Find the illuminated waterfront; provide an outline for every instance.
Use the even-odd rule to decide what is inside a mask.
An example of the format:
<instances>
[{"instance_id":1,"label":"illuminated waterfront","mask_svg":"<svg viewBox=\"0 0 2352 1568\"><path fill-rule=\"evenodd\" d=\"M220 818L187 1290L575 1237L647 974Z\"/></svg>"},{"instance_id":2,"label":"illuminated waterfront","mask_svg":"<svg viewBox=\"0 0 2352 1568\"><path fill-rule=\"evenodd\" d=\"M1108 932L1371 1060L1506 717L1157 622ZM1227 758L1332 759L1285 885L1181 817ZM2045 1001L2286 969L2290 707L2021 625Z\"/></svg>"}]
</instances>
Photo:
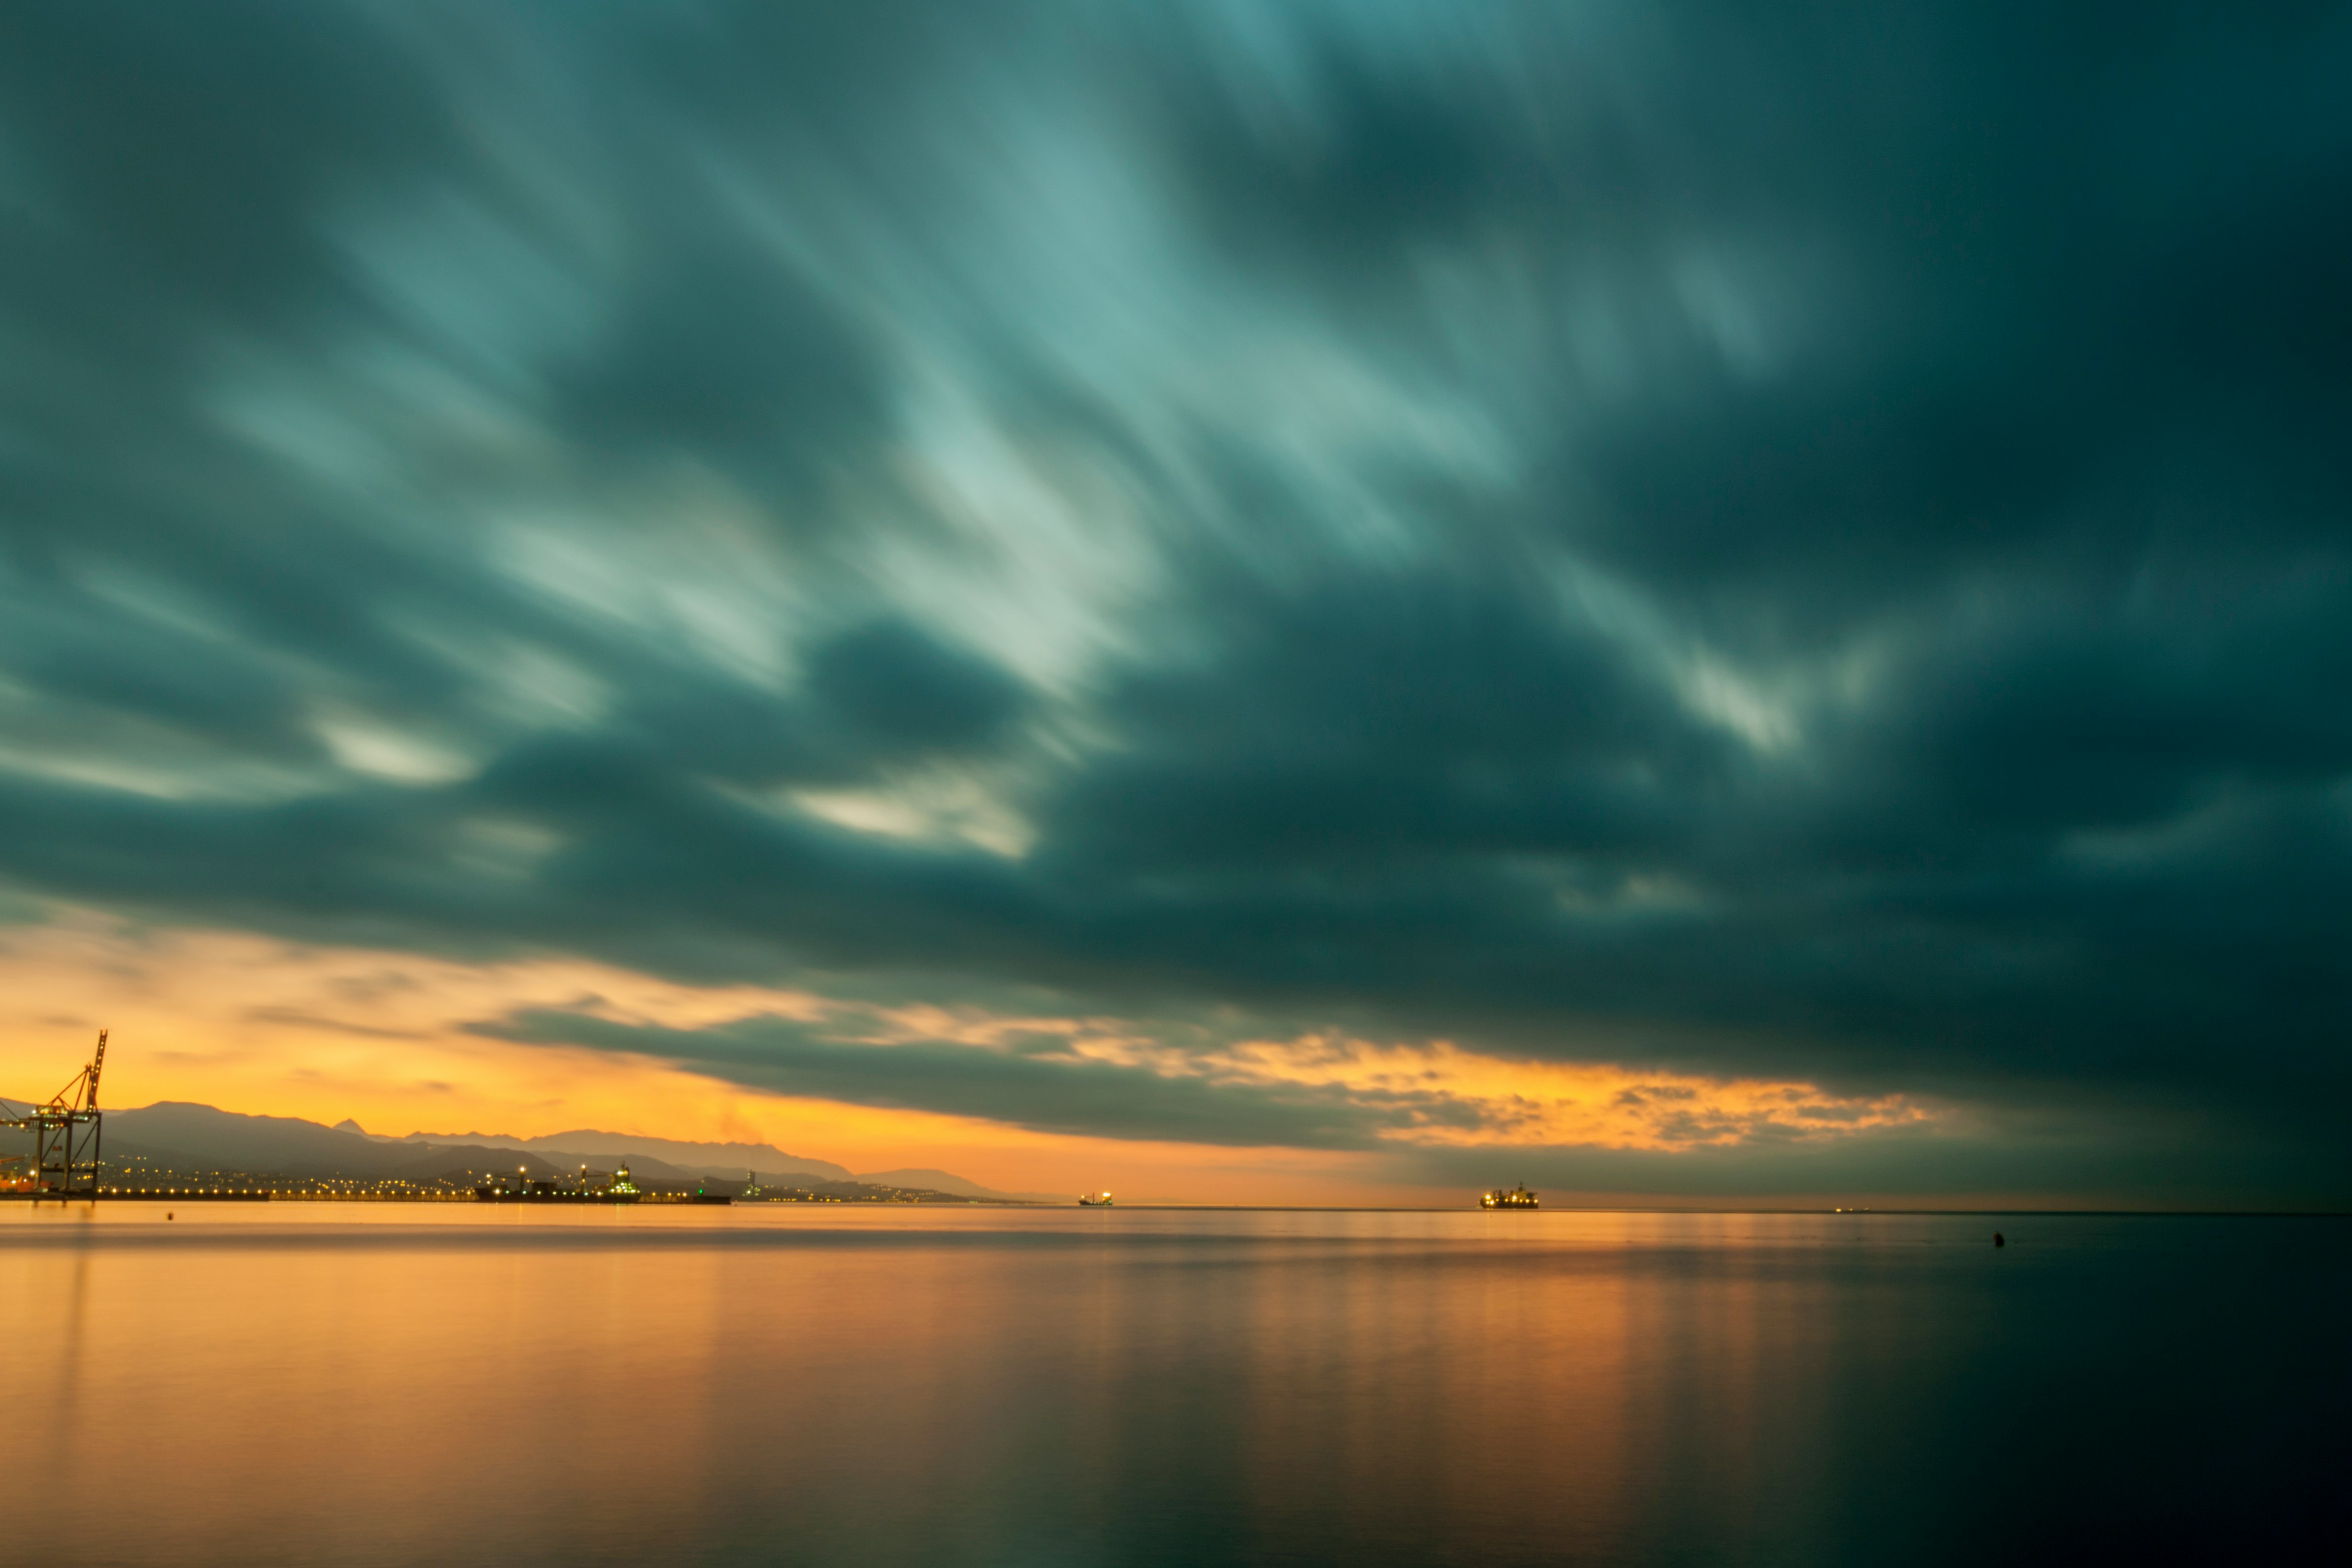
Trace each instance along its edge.
<instances>
[{"instance_id":1,"label":"illuminated waterfront","mask_svg":"<svg viewBox=\"0 0 2352 1568\"><path fill-rule=\"evenodd\" d=\"M2002 1216L961 1210L807 1205L523 1208L307 1203L163 1211L156 1205L0 1206L0 1312L37 1354L18 1357L19 1497L72 1499L109 1472L138 1478L126 1507L26 1510L11 1530L27 1562L1069 1563L2035 1561L2106 1550L2261 1555L2338 1507L2347 1352L2330 1316L2347 1281L2347 1222Z\"/></svg>"}]
</instances>

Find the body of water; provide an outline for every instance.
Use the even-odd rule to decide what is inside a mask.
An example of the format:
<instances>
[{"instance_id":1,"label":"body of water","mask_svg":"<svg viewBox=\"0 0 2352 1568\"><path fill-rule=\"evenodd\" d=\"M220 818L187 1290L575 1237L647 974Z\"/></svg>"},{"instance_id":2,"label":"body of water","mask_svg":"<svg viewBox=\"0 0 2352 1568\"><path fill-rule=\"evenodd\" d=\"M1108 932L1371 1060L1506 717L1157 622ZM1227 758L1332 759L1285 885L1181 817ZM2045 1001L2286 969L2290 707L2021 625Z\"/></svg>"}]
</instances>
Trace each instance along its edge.
<instances>
[{"instance_id":1,"label":"body of water","mask_svg":"<svg viewBox=\"0 0 2352 1568\"><path fill-rule=\"evenodd\" d=\"M35 1207L0 1205L0 1318L10 1334L3 1542L24 1563L468 1564L1882 1563L2305 1560L2346 1519L2352 1223L2334 1219L882 1209L782 1205L601 1209L334 1205Z\"/></svg>"}]
</instances>

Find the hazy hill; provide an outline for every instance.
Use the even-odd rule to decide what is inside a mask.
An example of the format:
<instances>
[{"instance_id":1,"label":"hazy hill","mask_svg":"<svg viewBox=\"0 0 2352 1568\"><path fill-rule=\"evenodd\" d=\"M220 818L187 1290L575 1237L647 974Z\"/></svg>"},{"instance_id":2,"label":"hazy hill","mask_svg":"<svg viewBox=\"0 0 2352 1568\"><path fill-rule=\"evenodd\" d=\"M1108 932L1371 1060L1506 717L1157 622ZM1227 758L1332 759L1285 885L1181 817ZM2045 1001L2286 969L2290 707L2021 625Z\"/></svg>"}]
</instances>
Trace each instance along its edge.
<instances>
[{"instance_id":1,"label":"hazy hill","mask_svg":"<svg viewBox=\"0 0 2352 1568\"><path fill-rule=\"evenodd\" d=\"M560 1173L563 1163L480 1145L384 1143L299 1119L246 1115L186 1102L161 1102L151 1107L105 1112L102 1152L110 1165L121 1166L136 1157L179 1171L224 1170L295 1177L402 1178L423 1181L457 1173L502 1171L528 1165L531 1175L545 1177ZM646 1173L655 1180L692 1181L694 1177L665 1168Z\"/></svg>"},{"instance_id":2,"label":"hazy hill","mask_svg":"<svg viewBox=\"0 0 2352 1568\"><path fill-rule=\"evenodd\" d=\"M166 1151L223 1168L253 1172L381 1176L415 1163L412 1155L300 1119L236 1114L200 1104L165 1101L140 1109L106 1111L103 1128L104 1142L109 1152Z\"/></svg>"},{"instance_id":3,"label":"hazy hill","mask_svg":"<svg viewBox=\"0 0 2352 1568\"><path fill-rule=\"evenodd\" d=\"M1030 1193L1008 1193L988 1188L947 1172L932 1169L913 1168L857 1174L856 1182L881 1186L935 1191L956 1195L992 1200L1048 1203L1067 1203L1075 1200L1068 1194Z\"/></svg>"},{"instance_id":4,"label":"hazy hill","mask_svg":"<svg viewBox=\"0 0 2352 1568\"><path fill-rule=\"evenodd\" d=\"M696 1174L740 1179L748 1169L764 1176L803 1175L823 1180L852 1180L849 1169L828 1161L789 1153L764 1143L728 1142L694 1142L593 1130L580 1130L531 1138L478 1134L413 1134L404 1142L473 1145L540 1153L555 1160L567 1153L605 1159L634 1155L658 1159Z\"/></svg>"},{"instance_id":5,"label":"hazy hill","mask_svg":"<svg viewBox=\"0 0 2352 1568\"><path fill-rule=\"evenodd\" d=\"M110 1180L142 1185L163 1176L199 1176L215 1172L291 1182L340 1178L369 1183L396 1179L427 1186L445 1182L465 1186L489 1175L515 1173L519 1168L532 1178L550 1179L566 1173L562 1166L511 1151L460 1146L419 1146L401 1156L379 1161L294 1159L278 1164L155 1144L111 1135L105 1139L103 1155ZM670 1178L679 1185L696 1179L678 1174Z\"/></svg>"},{"instance_id":6,"label":"hazy hill","mask_svg":"<svg viewBox=\"0 0 2352 1568\"><path fill-rule=\"evenodd\" d=\"M467 1173L523 1171L540 1179L575 1172L584 1163L607 1172L625 1159L639 1183L688 1186L712 1178L739 1186L747 1170L757 1172L763 1185L815 1187L836 1183L927 1190L984 1199L1055 1199L1050 1195L1002 1194L940 1170L905 1170L858 1176L831 1162L787 1153L766 1144L685 1142L589 1130L524 1139L501 1134L414 1135L400 1140L368 1134L352 1120L332 1128L301 1119L240 1114L200 1104L170 1101L105 1113L103 1151L110 1165L137 1159L183 1172L217 1170L296 1177L430 1180ZM0 1155L31 1152L31 1134L0 1132Z\"/></svg>"}]
</instances>

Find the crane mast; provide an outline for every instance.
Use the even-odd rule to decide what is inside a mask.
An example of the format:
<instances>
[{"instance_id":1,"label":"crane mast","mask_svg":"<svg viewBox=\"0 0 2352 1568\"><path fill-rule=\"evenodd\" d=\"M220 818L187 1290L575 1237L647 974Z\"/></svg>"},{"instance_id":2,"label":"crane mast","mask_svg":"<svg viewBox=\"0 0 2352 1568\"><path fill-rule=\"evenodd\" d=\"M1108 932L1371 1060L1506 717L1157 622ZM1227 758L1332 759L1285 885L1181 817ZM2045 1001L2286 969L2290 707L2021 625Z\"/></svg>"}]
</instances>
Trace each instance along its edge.
<instances>
[{"instance_id":1,"label":"crane mast","mask_svg":"<svg viewBox=\"0 0 2352 1568\"><path fill-rule=\"evenodd\" d=\"M24 1116L0 1118L0 1127L30 1130L37 1135L36 1196L96 1197L100 1166L101 1118L98 1106L98 1094L109 1031L100 1030L92 1059L45 1104L31 1106Z\"/></svg>"}]
</instances>

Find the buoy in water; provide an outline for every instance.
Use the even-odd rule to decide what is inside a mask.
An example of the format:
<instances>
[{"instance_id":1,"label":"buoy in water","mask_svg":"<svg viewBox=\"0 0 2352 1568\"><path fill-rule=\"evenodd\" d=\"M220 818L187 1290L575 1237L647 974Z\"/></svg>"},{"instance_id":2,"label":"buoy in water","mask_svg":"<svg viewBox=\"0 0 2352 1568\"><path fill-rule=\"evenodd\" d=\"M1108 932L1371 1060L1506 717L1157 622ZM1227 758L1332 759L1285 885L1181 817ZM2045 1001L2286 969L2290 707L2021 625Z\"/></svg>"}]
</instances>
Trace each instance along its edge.
<instances>
[{"instance_id":1,"label":"buoy in water","mask_svg":"<svg viewBox=\"0 0 2352 1568\"><path fill-rule=\"evenodd\" d=\"M2005 1237L2000 1232L1995 1232L1993 1237L1993 1244L1997 1248L2006 1247Z\"/></svg>"}]
</instances>

